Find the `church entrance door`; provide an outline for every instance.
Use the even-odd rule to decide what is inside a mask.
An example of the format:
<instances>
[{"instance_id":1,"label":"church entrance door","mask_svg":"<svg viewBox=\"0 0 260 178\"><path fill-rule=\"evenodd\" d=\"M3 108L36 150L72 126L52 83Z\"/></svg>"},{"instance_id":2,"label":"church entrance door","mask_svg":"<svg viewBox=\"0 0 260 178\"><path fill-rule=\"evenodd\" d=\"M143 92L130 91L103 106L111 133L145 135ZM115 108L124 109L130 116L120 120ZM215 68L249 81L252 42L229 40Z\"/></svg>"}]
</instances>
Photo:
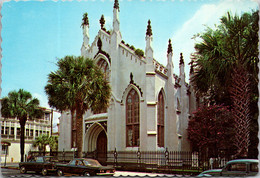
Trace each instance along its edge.
<instances>
[{"instance_id":1,"label":"church entrance door","mask_svg":"<svg viewBox=\"0 0 260 178\"><path fill-rule=\"evenodd\" d=\"M103 164L106 162L107 158L107 136L104 130L102 131L101 131L99 135L98 134L96 149L97 147L97 158L100 163Z\"/></svg>"}]
</instances>

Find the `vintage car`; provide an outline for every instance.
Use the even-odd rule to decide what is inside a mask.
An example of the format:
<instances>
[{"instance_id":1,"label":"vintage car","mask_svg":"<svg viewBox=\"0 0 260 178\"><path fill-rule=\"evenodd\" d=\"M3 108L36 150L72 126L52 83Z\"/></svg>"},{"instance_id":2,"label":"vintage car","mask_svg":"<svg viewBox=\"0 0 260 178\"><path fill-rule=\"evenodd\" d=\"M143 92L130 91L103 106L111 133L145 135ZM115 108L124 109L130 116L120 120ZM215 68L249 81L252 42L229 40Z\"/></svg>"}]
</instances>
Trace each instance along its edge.
<instances>
[{"instance_id":1,"label":"vintage car","mask_svg":"<svg viewBox=\"0 0 260 178\"><path fill-rule=\"evenodd\" d=\"M57 172L58 176L62 176L67 173L68 174L74 174L86 176L113 176L115 172L115 170L113 167L103 166L96 160L92 159L84 158L76 158L72 160L67 164L56 164Z\"/></svg>"},{"instance_id":2,"label":"vintage car","mask_svg":"<svg viewBox=\"0 0 260 178\"><path fill-rule=\"evenodd\" d=\"M28 171L34 171L38 173L41 172L42 175L44 176L48 174L48 172L54 172L56 171L55 164L52 160L52 157L48 156L38 156L31 159L26 162L20 162L19 164L20 172L23 174L27 172Z\"/></svg>"},{"instance_id":3,"label":"vintage car","mask_svg":"<svg viewBox=\"0 0 260 178\"><path fill-rule=\"evenodd\" d=\"M259 160L253 159L238 159L230 161L221 169L214 169L205 171L199 174L198 176L206 177L207 176L212 176L217 177L221 176L226 177L237 177L244 176L256 176L258 173L258 166Z\"/></svg>"}]
</instances>

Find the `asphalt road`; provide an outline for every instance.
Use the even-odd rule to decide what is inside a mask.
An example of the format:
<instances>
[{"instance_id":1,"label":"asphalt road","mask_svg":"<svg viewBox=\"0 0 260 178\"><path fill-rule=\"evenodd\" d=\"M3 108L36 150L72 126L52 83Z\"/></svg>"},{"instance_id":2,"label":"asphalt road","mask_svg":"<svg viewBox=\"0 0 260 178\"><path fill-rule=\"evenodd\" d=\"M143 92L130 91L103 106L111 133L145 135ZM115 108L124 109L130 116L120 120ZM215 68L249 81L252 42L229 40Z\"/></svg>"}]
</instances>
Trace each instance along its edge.
<instances>
[{"instance_id":1,"label":"asphalt road","mask_svg":"<svg viewBox=\"0 0 260 178\"><path fill-rule=\"evenodd\" d=\"M154 173L148 173L136 172L120 171L116 171L114 177L138 177L136 176L145 177L179 177L183 177L180 175L162 174ZM45 176L40 175L42 174L37 174L33 172L28 172L25 174L21 174L19 170L15 169L10 169L2 168L1 171L2 177L57 177L57 175L56 174L52 174ZM77 177L79 176L70 175L68 174L63 177L70 177L72 176Z\"/></svg>"}]
</instances>

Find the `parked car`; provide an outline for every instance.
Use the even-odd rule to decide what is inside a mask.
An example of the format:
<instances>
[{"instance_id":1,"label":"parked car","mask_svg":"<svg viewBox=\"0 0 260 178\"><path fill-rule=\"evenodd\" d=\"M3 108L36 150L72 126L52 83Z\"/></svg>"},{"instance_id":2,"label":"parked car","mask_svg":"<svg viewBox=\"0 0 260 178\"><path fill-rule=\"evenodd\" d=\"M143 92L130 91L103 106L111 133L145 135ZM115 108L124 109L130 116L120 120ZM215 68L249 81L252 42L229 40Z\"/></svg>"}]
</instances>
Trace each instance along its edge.
<instances>
[{"instance_id":1,"label":"parked car","mask_svg":"<svg viewBox=\"0 0 260 178\"><path fill-rule=\"evenodd\" d=\"M221 169L214 169L205 171L199 174L198 176L204 176L202 177L211 176L216 176L214 177L222 176L226 177L229 176L233 177L244 176L253 176L257 175L258 171L258 166L259 160L253 159L237 159L235 160L230 161Z\"/></svg>"},{"instance_id":2,"label":"parked car","mask_svg":"<svg viewBox=\"0 0 260 178\"><path fill-rule=\"evenodd\" d=\"M26 162L20 162L19 164L20 172L23 174L27 172L28 171L34 171L38 173L39 171L44 176L48 174L48 172L54 172L56 171L55 164L51 159L53 158L49 156L38 156L33 158L32 158Z\"/></svg>"},{"instance_id":3,"label":"parked car","mask_svg":"<svg viewBox=\"0 0 260 178\"><path fill-rule=\"evenodd\" d=\"M58 176L63 176L65 173L74 174L86 176L113 176L115 172L115 169L112 167L106 166L102 166L97 160L84 158L76 158L72 160L67 164L56 164L56 167Z\"/></svg>"}]
</instances>

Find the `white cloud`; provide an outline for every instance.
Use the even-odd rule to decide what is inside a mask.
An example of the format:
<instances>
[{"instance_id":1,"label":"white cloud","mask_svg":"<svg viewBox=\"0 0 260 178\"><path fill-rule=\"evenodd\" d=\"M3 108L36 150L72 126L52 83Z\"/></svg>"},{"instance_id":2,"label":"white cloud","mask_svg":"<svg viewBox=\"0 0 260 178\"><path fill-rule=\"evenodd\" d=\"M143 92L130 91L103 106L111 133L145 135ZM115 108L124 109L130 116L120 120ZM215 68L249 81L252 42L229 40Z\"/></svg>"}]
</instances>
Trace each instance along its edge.
<instances>
[{"instance_id":1,"label":"white cloud","mask_svg":"<svg viewBox=\"0 0 260 178\"><path fill-rule=\"evenodd\" d=\"M205 4L194 14L192 18L185 22L181 28L173 35L172 40L173 45L175 73L178 74L179 72L178 64L179 60L179 55L182 51L185 62L186 81L188 80L189 68L188 64L190 61L190 55L194 50L194 45L195 41L191 39L195 34L202 32L206 29L205 25L214 28L214 25L220 23L220 18L224 15L230 10L233 15L236 14L240 15L241 13L250 11L257 8L257 4L253 1L244 1L224 0L226 1L221 1L217 4Z\"/></svg>"}]
</instances>

